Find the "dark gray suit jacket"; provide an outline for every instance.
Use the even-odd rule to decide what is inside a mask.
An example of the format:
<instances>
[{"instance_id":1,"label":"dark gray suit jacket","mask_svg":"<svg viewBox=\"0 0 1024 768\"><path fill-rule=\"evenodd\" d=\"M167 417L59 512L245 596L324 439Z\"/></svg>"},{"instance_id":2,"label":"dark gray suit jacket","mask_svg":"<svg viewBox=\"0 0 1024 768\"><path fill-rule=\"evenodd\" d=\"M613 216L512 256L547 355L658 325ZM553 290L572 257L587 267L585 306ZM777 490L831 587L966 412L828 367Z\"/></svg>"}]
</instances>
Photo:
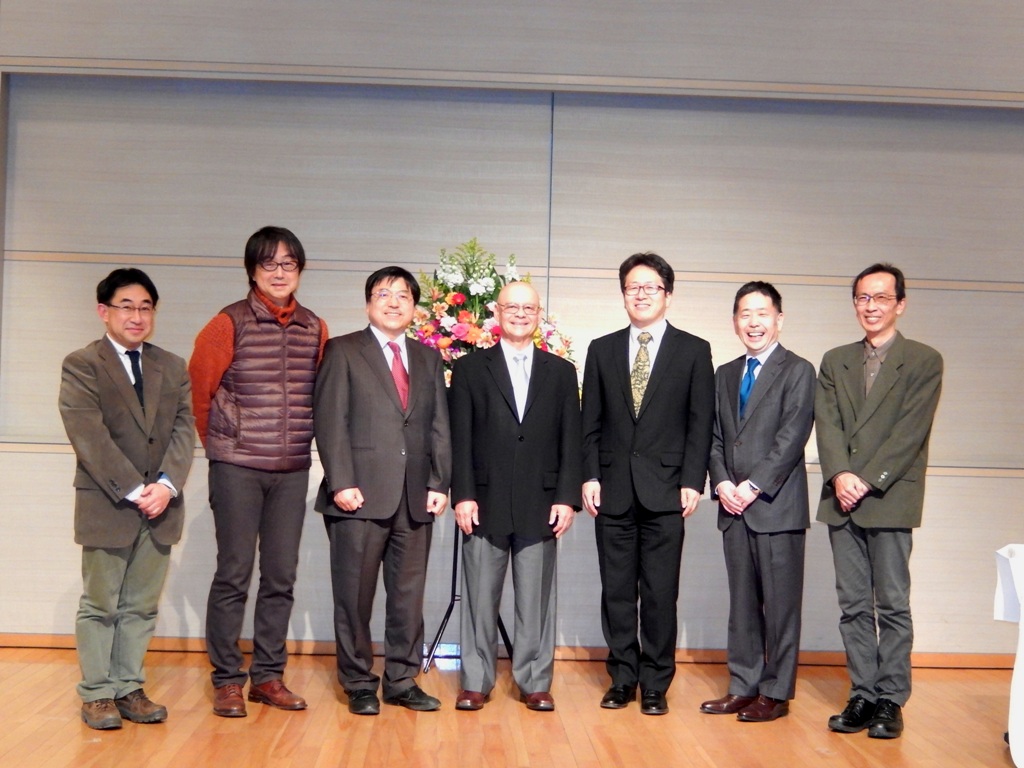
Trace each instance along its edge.
<instances>
[{"instance_id":1,"label":"dark gray suit jacket","mask_svg":"<svg viewBox=\"0 0 1024 768\"><path fill-rule=\"evenodd\" d=\"M816 520L838 526L850 519L863 528L913 528L921 524L930 433L941 390L943 363L941 355L929 346L907 339L897 332L897 337L889 351L868 397L864 396L864 347L861 341L827 351L820 367L815 405L816 436L824 482ZM830 480L842 471L852 471L874 488L849 515L841 510Z\"/></svg>"},{"instance_id":2,"label":"dark gray suit jacket","mask_svg":"<svg viewBox=\"0 0 1024 768\"><path fill-rule=\"evenodd\" d=\"M480 523L475 532L485 535L518 535L538 538L553 536L548 522L551 505L558 503L580 509L582 477L579 392L576 370L572 364L548 352L535 349L523 422L518 419L510 374L500 345L459 358L453 367L451 398L451 417L454 460L452 486L452 504L469 499L478 502Z\"/></svg>"},{"instance_id":3,"label":"dark gray suit jacket","mask_svg":"<svg viewBox=\"0 0 1024 768\"><path fill-rule=\"evenodd\" d=\"M314 427L316 443L325 476L316 498L315 509L324 514L362 519L387 519L397 511L404 488L408 495L409 510L414 520L431 523L433 516L425 510L428 489L447 494L451 475L451 451L448 412L442 361L438 352L407 338L410 388L408 407L404 412L384 353L369 327L363 330L330 339L326 344L314 391ZM337 491L358 486L364 498L364 505L356 512L343 512L332 500Z\"/></svg>"},{"instance_id":4,"label":"dark gray suit jacket","mask_svg":"<svg viewBox=\"0 0 1024 768\"><path fill-rule=\"evenodd\" d=\"M711 452L710 471L712 498L718 497L715 490L719 483L728 480L736 484L749 479L762 493L743 513L743 518L751 529L759 533L771 533L809 528L809 503L804 450L812 429L815 388L815 372L812 364L779 345L766 360L757 378L741 420L738 415L738 396L741 380L746 368L745 355L721 366L716 373L716 421ZM737 518L720 507L718 525L720 530L726 530Z\"/></svg>"},{"instance_id":5,"label":"dark gray suit jacket","mask_svg":"<svg viewBox=\"0 0 1024 768\"><path fill-rule=\"evenodd\" d=\"M64 358L58 407L77 460L75 479L75 542L88 547L117 548L129 546L135 539L142 525L149 525L154 540L167 546L178 542L183 527L184 511L183 487L191 467L196 444L191 404L191 386L184 359L145 342L141 350L145 409L143 410L124 366L110 341L105 337ZM163 472L179 493L158 518L147 522L135 505L123 498L140 485L157 481Z\"/></svg>"}]
</instances>

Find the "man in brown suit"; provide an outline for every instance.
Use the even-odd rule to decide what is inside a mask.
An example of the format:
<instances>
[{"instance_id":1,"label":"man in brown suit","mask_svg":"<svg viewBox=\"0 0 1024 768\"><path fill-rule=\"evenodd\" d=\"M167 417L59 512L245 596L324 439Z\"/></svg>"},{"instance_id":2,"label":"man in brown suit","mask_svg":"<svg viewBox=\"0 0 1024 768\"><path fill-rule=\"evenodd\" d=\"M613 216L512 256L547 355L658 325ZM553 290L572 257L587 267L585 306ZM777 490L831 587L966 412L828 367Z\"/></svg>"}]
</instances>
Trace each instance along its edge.
<instances>
[{"instance_id":1,"label":"man in brown suit","mask_svg":"<svg viewBox=\"0 0 1024 768\"><path fill-rule=\"evenodd\" d=\"M402 267L385 267L371 274L364 285L368 328L331 339L326 345L314 392L314 433L325 475L314 508L323 514L329 538L339 681L348 695L352 714L377 715L381 707L375 691L382 682L384 702L420 711L438 710L441 701L423 692L414 682L422 661L424 589L433 518L446 510L451 467L448 412L442 362L439 353L404 336L421 293L415 278ZM384 646L385 656L383 681L372 671L371 610L380 569L387 594Z\"/></svg>"},{"instance_id":2,"label":"man in brown suit","mask_svg":"<svg viewBox=\"0 0 1024 768\"><path fill-rule=\"evenodd\" d=\"M97 313L108 330L105 337L67 356L63 363L59 409L77 460L75 479L75 541L83 547L82 566L84 587L76 620L76 642L83 679L78 686L84 723L95 729L120 729L123 717L139 724L165 721L167 708L153 703L144 693L143 659L156 624L158 602L168 565L171 545L180 539L185 508L180 494L192 463L195 442L189 379L184 360L144 341L151 335L159 293L146 273L131 268L115 270L97 286Z\"/></svg>"}]
</instances>

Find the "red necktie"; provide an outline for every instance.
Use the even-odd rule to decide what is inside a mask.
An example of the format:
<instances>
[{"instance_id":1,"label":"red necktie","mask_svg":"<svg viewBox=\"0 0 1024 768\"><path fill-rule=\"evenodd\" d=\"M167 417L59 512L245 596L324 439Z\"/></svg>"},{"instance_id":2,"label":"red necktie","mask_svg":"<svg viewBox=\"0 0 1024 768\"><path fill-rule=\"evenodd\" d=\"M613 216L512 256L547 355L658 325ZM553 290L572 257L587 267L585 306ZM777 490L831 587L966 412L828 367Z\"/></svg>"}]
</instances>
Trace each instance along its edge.
<instances>
[{"instance_id":1,"label":"red necktie","mask_svg":"<svg viewBox=\"0 0 1024 768\"><path fill-rule=\"evenodd\" d=\"M393 356L391 367L391 371L398 393L403 410L407 408L408 404L409 390L409 376L403 364L399 346L394 342L388 342L387 346L391 349Z\"/></svg>"}]
</instances>

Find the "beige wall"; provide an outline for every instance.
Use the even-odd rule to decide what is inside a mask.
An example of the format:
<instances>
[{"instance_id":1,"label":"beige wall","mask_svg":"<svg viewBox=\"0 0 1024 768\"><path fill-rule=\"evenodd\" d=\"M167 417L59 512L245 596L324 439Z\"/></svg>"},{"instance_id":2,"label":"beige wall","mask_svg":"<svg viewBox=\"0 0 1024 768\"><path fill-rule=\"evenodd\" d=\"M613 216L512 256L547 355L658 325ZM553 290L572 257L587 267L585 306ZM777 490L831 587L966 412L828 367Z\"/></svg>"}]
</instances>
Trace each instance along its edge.
<instances>
[{"instance_id":1,"label":"beige wall","mask_svg":"<svg viewBox=\"0 0 1024 768\"><path fill-rule=\"evenodd\" d=\"M580 363L590 340L625 323L613 269L632 251L655 249L680 272L670 321L710 340L717 365L742 352L728 319L733 292L751 276L774 280L785 296L787 346L816 364L826 349L859 336L848 293L848 278L872 260L892 259L910 275L910 301L901 329L944 352L948 372L935 430L924 526L915 537L913 599L919 652L1011 653L1016 629L991 621L994 549L1023 535L1017 499L1024 495L1024 421L1015 396L1022 360L1024 113L966 104L1020 103L1019 67L1009 66L1022 23L1002 4L962 19L959 2L890 7L872 3L808 11L799 4L650 4L626 18L617 4L558 2L504 16L484 5L302 3L281 20L278 4L240 16L240 3L93 3L56 12L49 0L3 0L0 11L0 104L8 103L7 138L0 146L6 183L0 338L0 633L70 633L80 584L77 549L71 541L72 457L55 408L61 358L101 333L91 297L96 282L114 266L137 263L152 274L163 295L155 342L186 357L198 328L246 288L239 260L246 236L266 222L289 226L301 237L311 261L299 294L339 334L363 325L362 280L385 262L430 270L438 250L475 236L501 256L515 252L574 341ZM215 551L201 450L185 492L190 511L184 541L176 550L158 630L163 635L200 637ZM679 645L690 648L723 647L727 607L724 565L712 506L706 500L686 531ZM560 548L560 644L601 646L592 522L582 515ZM326 536L312 511L303 543L293 637L331 639ZM809 533L803 647L809 651L841 648L826 531L816 524ZM448 602L453 525L449 516L436 530L427 600L427 633L435 629ZM700 92L713 80L721 92L779 96L774 99L636 95L639 87L679 94ZM492 74L518 89L421 87L434 81L480 87ZM808 450L814 494L821 485L812 440ZM832 103L803 100L819 83ZM392 80L421 83L420 87L383 87ZM876 103L857 103L855 85Z\"/></svg>"}]
</instances>

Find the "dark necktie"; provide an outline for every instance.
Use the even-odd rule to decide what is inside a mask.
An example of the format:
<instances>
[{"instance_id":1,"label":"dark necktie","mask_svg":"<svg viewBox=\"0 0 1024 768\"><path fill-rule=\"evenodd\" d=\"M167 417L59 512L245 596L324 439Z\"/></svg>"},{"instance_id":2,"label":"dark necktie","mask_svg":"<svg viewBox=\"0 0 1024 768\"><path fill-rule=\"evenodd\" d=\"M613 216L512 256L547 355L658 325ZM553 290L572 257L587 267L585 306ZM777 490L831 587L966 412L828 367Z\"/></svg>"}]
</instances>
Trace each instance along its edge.
<instances>
[{"instance_id":1,"label":"dark necktie","mask_svg":"<svg viewBox=\"0 0 1024 768\"><path fill-rule=\"evenodd\" d=\"M134 381L133 385L139 400L140 405L144 405L143 394L143 381L140 363L140 352L137 350L127 350L125 354L127 355L130 361Z\"/></svg>"},{"instance_id":2,"label":"dark necktie","mask_svg":"<svg viewBox=\"0 0 1024 768\"><path fill-rule=\"evenodd\" d=\"M747 361L747 368L746 373L741 383L739 398L739 412L740 418L744 417L745 408L754 385L755 381L755 370L760 365L760 361L755 358L749 358Z\"/></svg>"},{"instance_id":3,"label":"dark necktie","mask_svg":"<svg viewBox=\"0 0 1024 768\"><path fill-rule=\"evenodd\" d=\"M388 346L391 350L393 355L391 367L391 371L399 396L403 411L407 408L408 404L409 390L409 376L403 364L399 346L394 342L388 342Z\"/></svg>"}]
</instances>

